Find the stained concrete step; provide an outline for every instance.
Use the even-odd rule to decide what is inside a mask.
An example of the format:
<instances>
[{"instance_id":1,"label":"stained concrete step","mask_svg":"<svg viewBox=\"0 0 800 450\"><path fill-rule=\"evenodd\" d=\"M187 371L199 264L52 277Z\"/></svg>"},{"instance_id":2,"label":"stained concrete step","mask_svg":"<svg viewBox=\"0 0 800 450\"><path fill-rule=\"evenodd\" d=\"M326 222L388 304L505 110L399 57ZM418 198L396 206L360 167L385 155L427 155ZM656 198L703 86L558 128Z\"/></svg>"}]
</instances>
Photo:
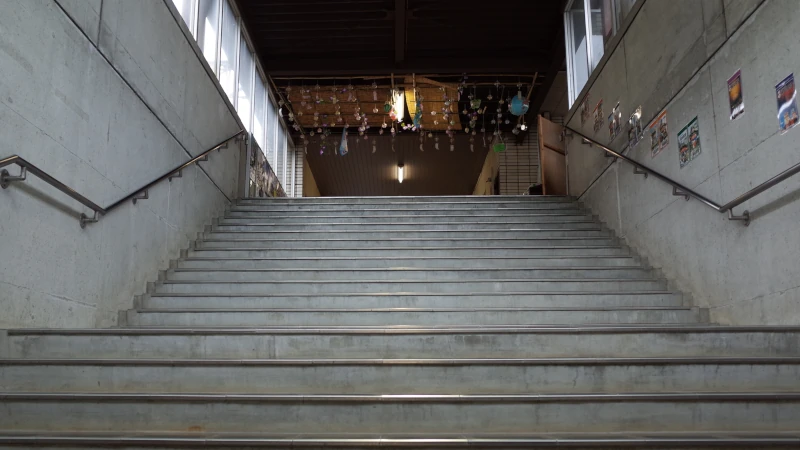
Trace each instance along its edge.
<instances>
[{"instance_id":1,"label":"stained concrete step","mask_svg":"<svg viewBox=\"0 0 800 450\"><path fill-rule=\"evenodd\" d=\"M53 433L40 431L30 432L0 432L0 449L16 450L22 447L33 450L57 448L65 450L82 450L86 448L109 449L150 449L199 448L217 450L228 450L246 448L302 448L312 450L331 449L365 450L377 447L394 449L421 448L475 449L518 448L552 449L561 448L604 450L618 450L622 448L645 449L661 449L676 448L691 450L714 448L725 449L762 450L766 448L797 448L800 444L800 433L788 432L749 433L738 430L735 432L653 433L566 433L528 434L508 433L496 434L475 432L468 434L407 434L403 435L359 434L288 434L172 432L160 433L127 432L123 433L71 432Z\"/></svg>"},{"instance_id":2,"label":"stained concrete step","mask_svg":"<svg viewBox=\"0 0 800 450\"><path fill-rule=\"evenodd\" d=\"M229 239L206 238L197 244L204 248L306 248L329 249L357 249L377 247L388 248L429 248L433 247L452 248L462 247L477 248L502 248L507 247L520 248L538 246L563 245L590 246L613 245L619 241L615 238L610 236L600 237L568 237L532 238L515 238L511 237L497 238L463 238L429 239L396 238L384 239L373 239L367 234L361 237L333 237L317 239L249 239L245 238Z\"/></svg>"},{"instance_id":3,"label":"stained concrete step","mask_svg":"<svg viewBox=\"0 0 800 450\"><path fill-rule=\"evenodd\" d=\"M515 220L529 219L533 220L540 219L586 217L588 213L584 210L577 208L564 209L522 210L504 210L492 211L481 208L474 210L450 210L446 211L436 210L361 210L351 209L340 211L300 211L294 212L259 210L232 210L224 216L228 218L252 218L264 220L283 219L322 219L330 221L340 221L344 219L374 220L403 218L407 220L423 219L424 220L442 218L448 219L467 218L472 220L481 219L492 219L499 222Z\"/></svg>"},{"instance_id":4,"label":"stained concrete step","mask_svg":"<svg viewBox=\"0 0 800 450\"><path fill-rule=\"evenodd\" d=\"M101 392L134 393L190 393L317 394L327 392L343 394L514 394L532 391L554 394L566 392L597 393L635 392L748 392L769 391L800 392L800 358L555 358L549 359L366 359L246 360L180 359L84 359L0 360L0 390L7 392L84 393Z\"/></svg>"},{"instance_id":5,"label":"stained concrete step","mask_svg":"<svg viewBox=\"0 0 800 450\"><path fill-rule=\"evenodd\" d=\"M270 258L190 258L177 261L176 267L182 269L212 269L227 270L250 269L325 269L333 267L340 269L384 269L407 268L430 269L472 269L483 267L497 269L520 268L591 267L642 267L635 257L627 256L607 257L599 256L595 257L533 258L518 257L512 258L491 258L481 257L465 259L461 258L433 258L429 257L403 258L385 256L383 257L353 257L349 258L327 257L283 258L279 260Z\"/></svg>"},{"instance_id":6,"label":"stained concrete step","mask_svg":"<svg viewBox=\"0 0 800 450\"><path fill-rule=\"evenodd\" d=\"M393 281L397 280L416 281L466 281L478 279L488 280L499 279L505 280L560 279L567 281L574 279L651 279L656 277L652 270L639 267L567 267L545 268L507 268L499 269L487 267L478 267L471 269L430 268L358 269L304 269L300 268L282 269L175 269L168 272L166 278L171 281L189 281L196 280L230 282L244 281L251 282L286 281L294 280L329 281Z\"/></svg>"},{"instance_id":7,"label":"stained concrete step","mask_svg":"<svg viewBox=\"0 0 800 450\"><path fill-rule=\"evenodd\" d=\"M182 309L223 308L237 309L290 308L303 309L326 308L444 308L496 307L500 308L529 307L539 308L592 306L599 307L635 306L654 307L683 306L683 298L679 293L657 292L646 292L598 294L594 293L476 294L439 294L417 293L393 294L325 295L278 296L272 295L259 296L203 295L184 295L154 294L142 297L137 307L144 309Z\"/></svg>"},{"instance_id":8,"label":"stained concrete step","mask_svg":"<svg viewBox=\"0 0 800 450\"><path fill-rule=\"evenodd\" d=\"M446 203L387 204L341 205L312 205L242 204L234 205L230 208L230 212L261 212L273 214L295 213L348 214L356 212L360 213L375 214L393 213L402 214L407 213L424 215L432 211L460 213L462 214L474 211L493 212L500 214L510 213L514 214L526 212L570 210L579 210L583 207L575 202L552 202L542 203L530 202L528 203L494 203L490 204Z\"/></svg>"},{"instance_id":9,"label":"stained concrete step","mask_svg":"<svg viewBox=\"0 0 800 450\"><path fill-rule=\"evenodd\" d=\"M612 292L666 290L667 284L664 280L650 279L571 279L567 282L563 279L532 279L528 280L510 279L474 279L466 281L420 281L408 280L374 281L341 280L335 281L293 280L285 281L281 280L265 282L257 281L238 281L234 282L212 281L196 278L192 280L171 281L170 279L155 287L157 293L248 294L252 295L265 294L282 294L286 295L305 294L395 293L409 292L452 293L523 292L527 293L546 292L591 292L595 293Z\"/></svg>"},{"instance_id":10,"label":"stained concrete step","mask_svg":"<svg viewBox=\"0 0 800 450\"><path fill-rule=\"evenodd\" d=\"M565 244L561 245L493 248L469 247L430 247L408 248L379 246L359 249L344 248L332 249L278 247L269 249L259 248L199 248L190 250L188 256L192 258L196 257L213 258L268 258L279 259L301 257L341 258L386 256L406 258L429 257L441 258L445 257L468 258L492 257L497 258L532 257L613 256L630 256L629 248L619 245L590 246Z\"/></svg>"},{"instance_id":11,"label":"stained concrete step","mask_svg":"<svg viewBox=\"0 0 800 450\"><path fill-rule=\"evenodd\" d=\"M274 223L270 221L251 219L220 219L219 224L214 226L214 230L223 232L242 231L306 232L314 231L331 232L366 232L437 231L511 231L521 229L532 229L544 231L561 231L572 232L580 230L599 230L603 227L591 218L581 221L547 222L532 223L524 222L500 222L489 220L448 222L444 221L432 222L421 220L410 221L406 220L374 222L370 221L363 221L352 223L323 222L311 223L304 221Z\"/></svg>"},{"instance_id":12,"label":"stained concrete step","mask_svg":"<svg viewBox=\"0 0 800 450\"><path fill-rule=\"evenodd\" d=\"M217 239L222 240L231 239L270 240L280 241L285 240L330 239L345 238L364 238L372 240L404 239L411 240L434 240L455 238L462 239L503 239L508 238L523 239L567 238L612 237L610 232L597 227L596 229L558 230L525 229L503 230L484 230L480 229L466 230L427 231L423 230L387 230L383 231L342 229L335 232L327 231L269 230L270 231L243 230L227 231L216 228L212 231L204 233L205 239Z\"/></svg>"},{"instance_id":13,"label":"stained concrete step","mask_svg":"<svg viewBox=\"0 0 800 450\"><path fill-rule=\"evenodd\" d=\"M258 359L355 358L485 358L636 357L795 357L800 356L800 327L654 326L617 326L525 327L480 326L464 327L275 327L224 329L179 328L173 329L93 329L71 330L64 329L8 330L6 338L0 337L0 358L175 358Z\"/></svg>"},{"instance_id":14,"label":"stained concrete step","mask_svg":"<svg viewBox=\"0 0 800 450\"><path fill-rule=\"evenodd\" d=\"M311 426L316 433L470 433L476 430L487 433L600 432L631 432L754 431L796 431L800 415L800 393L767 392L761 393L731 393L565 394L435 395L396 395L222 394L134 394L102 393L80 394L12 393L0 394L5 407L0 410L0 429L24 431L39 429L45 424L48 431L169 431L190 429L207 432L257 432L296 433L308 432Z\"/></svg>"},{"instance_id":15,"label":"stained concrete step","mask_svg":"<svg viewBox=\"0 0 800 450\"><path fill-rule=\"evenodd\" d=\"M350 205L371 204L396 204L419 203L477 203L489 205L499 202L532 203L541 203L575 201L574 197L562 196L527 196L519 195L501 196L380 196L356 197L315 197L291 198L287 197L281 198L254 198L238 200L238 204L252 204L315 205L344 204Z\"/></svg>"},{"instance_id":16,"label":"stained concrete step","mask_svg":"<svg viewBox=\"0 0 800 450\"><path fill-rule=\"evenodd\" d=\"M337 223L341 224L380 223L392 224L400 222L412 222L417 221L421 224L428 223L463 223L486 222L497 224L529 224L584 222L594 222L594 218L589 214L581 212L560 212L545 214L508 215L500 216L493 214L447 214L416 216L405 214L401 214L378 216L363 216L347 214L333 215L284 214L279 216L270 217L257 213L230 213L221 223L249 221L253 223L270 223L277 226L291 223L322 224Z\"/></svg>"},{"instance_id":17,"label":"stained concrete step","mask_svg":"<svg viewBox=\"0 0 800 450\"><path fill-rule=\"evenodd\" d=\"M121 323L136 327L237 327L272 326L383 326L404 325L427 326L452 325L527 325L582 324L683 324L707 322L707 312L688 307L590 307L549 309L543 308L485 308L439 308L299 309L293 308L236 310L220 308L215 309L129 310L120 314Z\"/></svg>"}]
</instances>

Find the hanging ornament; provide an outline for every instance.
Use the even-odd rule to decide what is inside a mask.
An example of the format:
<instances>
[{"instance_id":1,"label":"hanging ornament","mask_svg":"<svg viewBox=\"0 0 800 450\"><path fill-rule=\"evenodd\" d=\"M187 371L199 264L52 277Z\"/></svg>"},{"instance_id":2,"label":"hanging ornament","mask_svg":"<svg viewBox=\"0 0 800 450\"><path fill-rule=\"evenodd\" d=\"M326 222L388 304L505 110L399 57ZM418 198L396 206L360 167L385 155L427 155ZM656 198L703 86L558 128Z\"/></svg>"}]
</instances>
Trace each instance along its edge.
<instances>
[{"instance_id":1,"label":"hanging ornament","mask_svg":"<svg viewBox=\"0 0 800 450\"><path fill-rule=\"evenodd\" d=\"M509 109L511 113L516 116L520 116L526 114L529 108L529 101L525 98L522 97L522 91L520 90L515 97L511 100Z\"/></svg>"},{"instance_id":2,"label":"hanging ornament","mask_svg":"<svg viewBox=\"0 0 800 450\"><path fill-rule=\"evenodd\" d=\"M469 127L465 127L464 131L466 132L464 133L468 133L470 132L470 128Z\"/></svg>"},{"instance_id":3,"label":"hanging ornament","mask_svg":"<svg viewBox=\"0 0 800 450\"><path fill-rule=\"evenodd\" d=\"M468 115L469 113L469 111L465 108L462 112L463 115Z\"/></svg>"},{"instance_id":4,"label":"hanging ornament","mask_svg":"<svg viewBox=\"0 0 800 450\"><path fill-rule=\"evenodd\" d=\"M439 150L439 136L436 136L435 139L435 149L438 150Z\"/></svg>"},{"instance_id":5,"label":"hanging ornament","mask_svg":"<svg viewBox=\"0 0 800 450\"><path fill-rule=\"evenodd\" d=\"M428 132L428 138L432 138L433 137L433 133L432 132Z\"/></svg>"},{"instance_id":6,"label":"hanging ornament","mask_svg":"<svg viewBox=\"0 0 800 450\"><path fill-rule=\"evenodd\" d=\"M377 149L376 143L376 139L373 138L372 143L372 152L373 154L376 153Z\"/></svg>"},{"instance_id":7,"label":"hanging ornament","mask_svg":"<svg viewBox=\"0 0 800 450\"><path fill-rule=\"evenodd\" d=\"M384 134L384 130L383 128L379 130L379 134L382 135Z\"/></svg>"},{"instance_id":8,"label":"hanging ornament","mask_svg":"<svg viewBox=\"0 0 800 450\"><path fill-rule=\"evenodd\" d=\"M487 100L490 101L494 99L492 98L494 98L492 94L491 93L487 95Z\"/></svg>"}]
</instances>

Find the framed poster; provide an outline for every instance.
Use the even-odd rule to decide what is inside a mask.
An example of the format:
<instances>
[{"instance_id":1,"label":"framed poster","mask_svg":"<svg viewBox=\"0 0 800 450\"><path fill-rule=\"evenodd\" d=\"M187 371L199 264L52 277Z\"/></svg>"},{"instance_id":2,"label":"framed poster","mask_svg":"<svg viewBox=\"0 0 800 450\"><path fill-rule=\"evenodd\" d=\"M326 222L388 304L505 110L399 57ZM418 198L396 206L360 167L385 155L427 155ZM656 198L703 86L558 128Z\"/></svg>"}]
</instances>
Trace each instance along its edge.
<instances>
[{"instance_id":1,"label":"framed poster","mask_svg":"<svg viewBox=\"0 0 800 450\"><path fill-rule=\"evenodd\" d=\"M741 77L741 70L738 70L728 81L729 104L730 108L730 120L734 120L743 114L744 114L744 106Z\"/></svg>"},{"instance_id":2,"label":"framed poster","mask_svg":"<svg viewBox=\"0 0 800 450\"><path fill-rule=\"evenodd\" d=\"M700 134L698 118L696 116L690 123L679 132L678 137L679 156L680 168L684 168L701 154Z\"/></svg>"},{"instance_id":3,"label":"framed poster","mask_svg":"<svg viewBox=\"0 0 800 450\"><path fill-rule=\"evenodd\" d=\"M796 94L794 77L791 73L787 78L780 82L776 87L776 91L778 110L778 118L781 134L784 134L794 127L798 124L798 111L796 103Z\"/></svg>"}]
</instances>

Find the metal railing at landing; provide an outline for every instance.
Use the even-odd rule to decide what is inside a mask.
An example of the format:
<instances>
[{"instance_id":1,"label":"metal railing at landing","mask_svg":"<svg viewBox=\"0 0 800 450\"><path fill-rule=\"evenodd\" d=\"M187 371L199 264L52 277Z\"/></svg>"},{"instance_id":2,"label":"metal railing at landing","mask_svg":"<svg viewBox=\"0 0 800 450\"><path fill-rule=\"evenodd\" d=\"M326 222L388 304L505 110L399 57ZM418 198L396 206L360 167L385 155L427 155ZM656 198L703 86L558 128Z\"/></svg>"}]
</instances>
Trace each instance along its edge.
<instances>
[{"instance_id":1,"label":"metal railing at landing","mask_svg":"<svg viewBox=\"0 0 800 450\"><path fill-rule=\"evenodd\" d=\"M184 169L200 162L208 161L210 152L226 149L229 142L242 136L247 137L245 130L241 130L208 150L169 171L106 207L102 207L55 178L43 170L18 155L14 155L0 160L0 168L15 164L20 167L20 174L15 176L10 174L5 168L0 173L0 187L6 189L11 183L25 181L28 174L34 175L93 211L94 216L90 217L83 213L79 217L81 228L85 228L86 224L98 222L101 217L106 215L128 201L135 202L149 198L149 189L164 180L170 181L175 178L180 178Z\"/></svg>"},{"instance_id":2,"label":"metal railing at landing","mask_svg":"<svg viewBox=\"0 0 800 450\"><path fill-rule=\"evenodd\" d=\"M742 221L745 226L749 225L751 218L750 212L746 210L740 215L735 215L733 209L800 172L800 163L798 163L725 204L721 205L689 188L642 164L620 153L615 151L569 127L565 127L567 136L571 135L580 137L584 144L597 147L614 157L626 162L634 167L634 172L648 177L650 175L672 186L673 195L685 197L687 201L693 198L720 213L727 213L729 220Z\"/></svg>"}]
</instances>

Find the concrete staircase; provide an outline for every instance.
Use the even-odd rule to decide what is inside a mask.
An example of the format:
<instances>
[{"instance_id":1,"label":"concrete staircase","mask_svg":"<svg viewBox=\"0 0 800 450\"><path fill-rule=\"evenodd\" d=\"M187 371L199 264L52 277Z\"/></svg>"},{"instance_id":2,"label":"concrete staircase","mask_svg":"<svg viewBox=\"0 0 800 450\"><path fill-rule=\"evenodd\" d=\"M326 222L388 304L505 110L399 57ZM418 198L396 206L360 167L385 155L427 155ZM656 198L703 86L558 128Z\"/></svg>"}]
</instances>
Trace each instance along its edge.
<instances>
[{"instance_id":1,"label":"concrete staircase","mask_svg":"<svg viewBox=\"0 0 800 450\"><path fill-rule=\"evenodd\" d=\"M440 197L242 200L136 301L136 309L121 313L120 328L79 330L11 330L0 336L0 448L345 448L390 447L417 448L800 448L800 329L787 327L726 327L709 325L707 312L691 305L572 199L555 197Z\"/></svg>"}]
</instances>

